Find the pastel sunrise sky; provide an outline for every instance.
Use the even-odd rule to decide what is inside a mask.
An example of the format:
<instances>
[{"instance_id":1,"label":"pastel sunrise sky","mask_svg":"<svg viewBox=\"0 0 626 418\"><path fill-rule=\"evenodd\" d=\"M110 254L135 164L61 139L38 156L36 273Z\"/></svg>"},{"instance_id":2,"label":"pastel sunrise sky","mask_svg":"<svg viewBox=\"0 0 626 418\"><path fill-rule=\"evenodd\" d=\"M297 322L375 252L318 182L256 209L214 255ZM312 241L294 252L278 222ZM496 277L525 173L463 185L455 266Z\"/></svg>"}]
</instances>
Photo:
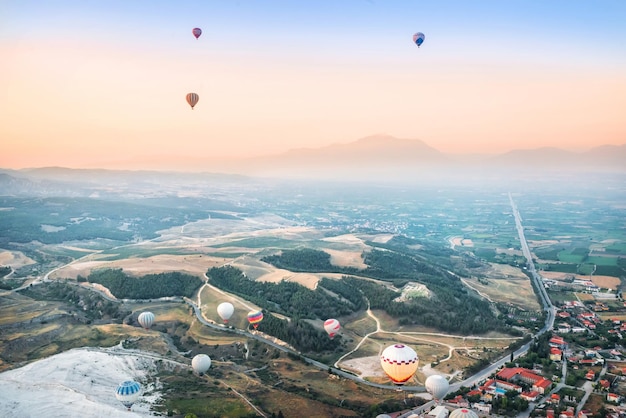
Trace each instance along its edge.
<instances>
[{"instance_id":1,"label":"pastel sunrise sky","mask_svg":"<svg viewBox=\"0 0 626 418\"><path fill-rule=\"evenodd\" d=\"M0 8L0 168L19 168L43 166L141 168L141 161L185 157L249 157L350 142L378 133L422 141L446 153L493 153L550 146L579 152L601 144L626 144L626 0L503 0L483 1L283 0L162 1L154 0L58 1L2 0ZM184 99L188 92L197 92L201 99L193 111ZM413 33L423 31L426 40L419 49L412 41ZM193 27L202 27L203 35L196 40L191 33Z\"/></svg>"}]
</instances>

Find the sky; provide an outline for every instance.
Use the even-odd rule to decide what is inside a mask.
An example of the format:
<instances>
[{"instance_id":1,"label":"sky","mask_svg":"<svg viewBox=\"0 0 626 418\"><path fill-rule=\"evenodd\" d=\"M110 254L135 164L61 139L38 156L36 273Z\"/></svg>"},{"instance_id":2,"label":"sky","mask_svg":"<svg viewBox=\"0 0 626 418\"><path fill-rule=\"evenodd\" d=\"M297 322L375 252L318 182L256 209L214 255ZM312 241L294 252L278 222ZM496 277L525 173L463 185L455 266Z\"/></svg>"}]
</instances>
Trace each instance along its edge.
<instances>
[{"instance_id":1,"label":"sky","mask_svg":"<svg viewBox=\"0 0 626 418\"><path fill-rule=\"evenodd\" d=\"M626 0L508 0L476 1L456 0L418 1L375 0L279 1L270 0L174 1L147 0L65 1L0 0L0 168L55 166L79 168L142 168L142 161L167 161L169 157L224 158L272 155L300 148L317 148L379 134L420 140L444 153L497 153L550 146L580 152L602 144L625 145L626 141ZM188 92L195 92L201 98L193 111L184 99ZM425 40L420 49L411 41L414 32L424 32ZM203 35L196 40L191 32L194 27L202 27Z\"/></svg>"}]
</instances>

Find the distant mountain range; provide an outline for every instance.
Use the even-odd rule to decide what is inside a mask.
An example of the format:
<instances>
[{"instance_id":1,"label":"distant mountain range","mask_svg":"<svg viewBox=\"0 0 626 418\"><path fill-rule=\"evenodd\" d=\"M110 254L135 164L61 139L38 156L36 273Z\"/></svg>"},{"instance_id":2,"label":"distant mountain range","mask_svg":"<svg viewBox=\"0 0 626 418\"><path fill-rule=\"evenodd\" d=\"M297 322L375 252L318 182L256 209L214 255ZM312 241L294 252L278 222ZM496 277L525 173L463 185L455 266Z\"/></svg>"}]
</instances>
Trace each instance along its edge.
<instances>
[{"instance_id":1,"label":"distant mountain range","mask_svg":"<svg viewBox=\"0 0 626 418\"><path fill-rule=\"evenodd\" d=\"M222 165L219 161L211 162L212 171L279 177L287 176L294 177L331 178L341 175L358 178L383 176L391 179L400 175L423 174L445 171L470 171L478 173L494 170L534 171L538 170L593 170L626 172L626 144L618 146L608 145L599 146L585 152L576 153L555 148L542 148L526 150L517 150L498 155L462 154L451 154L443 153L420 140L412 139L401 139L385 135L377 135L363 138L347 144L338 144L312 149L294 149L278 155L229 161Z\"/></svg>"},{"instance_id":2,"label":"distant mountain range","mask_svg":"<svg viewBox=\"0 0 626 418\"><path fill-rule=\"evenodd\" d=\"M417 178L426 181L444 176L503 176L513 173L530 173L537 175L544 173L579 173L594 172L626 173L626 145L602 145L585 152L577 153L555 148L543 148L512 151L497 155L481 155L445 154L417 139L401 139L384 135L374 135L346 144L337 144L313 149L307 148L291 150L280 154L255 158L205 159L195 158L172 160L167 165L144 162L140 165L152 170L137 170L71 169L55 167L14 170L0 170L0 192L36 189L53 191L57 189L75 189L77 183L87 186L95 183L122 186L127 182L132 182L134 186L144 184L149 187L155 184L206 181L238 182L250 177L296 179L398 181Z\"/></svg>"}]
</instances>

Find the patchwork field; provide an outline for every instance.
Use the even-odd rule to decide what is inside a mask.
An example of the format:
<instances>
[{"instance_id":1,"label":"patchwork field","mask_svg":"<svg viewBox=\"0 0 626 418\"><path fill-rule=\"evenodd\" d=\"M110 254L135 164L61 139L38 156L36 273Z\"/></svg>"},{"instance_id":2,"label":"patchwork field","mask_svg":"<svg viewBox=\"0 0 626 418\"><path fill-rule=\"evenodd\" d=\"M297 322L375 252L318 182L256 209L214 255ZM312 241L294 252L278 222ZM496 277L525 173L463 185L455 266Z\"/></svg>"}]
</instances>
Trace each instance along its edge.
<instances>
[{"instance_id":1,"label":"patchwork field","mask_svg":"<svg viewBox=\"0 0 626 418\"><path fill-rule=\"evenodd\" d=\"M473 289L491 301L511 304L525 310L538 311L540 307L529 279L520 269L507 265L490 263L488 268L482 269L478 272L482 278L480 280L476 279L463 279L467 286Z\"/></svg>"},{"instance_id":2,"label":"patchwork field","mask_svg":"<svg viewBox=\"0 0 626 418\"><path fill-rule=\"evenodd\" d=\"M597 287L605 289L610 289L614 291L620 286L620 279L616 277L608 276L599 276L593 275L591 276L568 273L545 271L542 271L541 274L544 278L553 280L562 281L574 279L577 280L584 280L582 281L591 280Z\"/></svg>"}]
</instances>

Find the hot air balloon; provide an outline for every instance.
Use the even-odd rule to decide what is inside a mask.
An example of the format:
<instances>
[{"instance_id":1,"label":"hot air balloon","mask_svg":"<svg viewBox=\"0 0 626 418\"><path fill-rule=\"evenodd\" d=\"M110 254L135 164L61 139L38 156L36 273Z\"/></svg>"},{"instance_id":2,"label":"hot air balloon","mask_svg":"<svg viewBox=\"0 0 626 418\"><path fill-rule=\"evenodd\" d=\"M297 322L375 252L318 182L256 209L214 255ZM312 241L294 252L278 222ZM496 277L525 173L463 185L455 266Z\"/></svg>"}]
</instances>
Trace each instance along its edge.
<instances>
[{"instance_id":1,"label":"hot air balloon","mask_svg":"<svg viewBox=\"0 0 626 418\"><path fill-rule=\"evenodd\" d=\"M201 36L202 32L201 28L197 28L197 27L192 29L192 33L195 37L197 39Z\"/></svg>"},{"instance_id":2,"label":"hot air balloon","mask_svg":"<svg viewBox=\"0 0 626 418\"><path fill-rule=\"evenodd\" d=\"M330 318L332 319L327 319L324 323L324 328L327 333L328 333L330 338L334 338L334 337L341 327L339 321L335 319Z\"/></svg>"},{"instance_id":3,"label":"hot air balloon","mask_svg":"<svg viewBox=\"0 0 626 418\"><path fill-rule=\"evenodd\" d=\"M424 41L425 37L424 33L418 32L413 35L413 42L419 47L421 46Z\"/></svg>"},{"instance_id":4,"label":"hot air balloon","mask_svg":"<svg viewBox=\"0 0 626 418\"><path fill-rule=\"evenodd\" d=\"M118 400L125 406L130 410L132 405L134 404L140 395L141 391L141 385L135 381L129 380L130 381L125 381L119 384L116 390L115 395Z\"/></svg>"},{"instance_id":5,"label":"hot air balloon","mask_svg":"<svg viewBox=\"0 0 626 418\"><path fill-rule=\"evenodd\" d=\"M153 313L151 312L145 311L147 312L142 312L138 317L138 321L141 326L146 329L149 329L152 325L154 321L155 317Z\"/></svg>"},{"instance_id":6,"label":"hot air balloon","mask_svg":"<svg viewBox=\"0 0 626 418\"><path fill-rule=\"evenodd\" d=\"M395 385L402 385L412 377L418 368L418 357L415 351L411 348L403 344L398 343L388 347L382 352L380 360L382 368Z\"/></svg>"},{"instance_id":7,"label":"hot air balloon","mask_svg":"<svg viewBox=\"0 0 626 418\"><path fill-rule=\"evenodd\" d=\"M440 375L431 375L426 379L425 384L426 390L432 395L434 399L439 400L443 399L447 392L449 388L449 384L448 380L444 377Z\"/></svg>"},{"instance_id":8,"label":"hot air balloon","mask_svg":"<svg viewBox=\"0 0 626 418\"><path fill-rule=\"evenodd\" d=\"M207 371L208 371L211 365L211 360L209 356L205 354L199 354L194 356L191 364L194 371L200 375L202 375Z\"/></svg>"},{"instance_id":9,"label":"hot air balloon","mask_svg":"<svg viewBox=\"0 0 626 418\"><path fill-rule=\"evenodd\" d=\"M450 413L449 418L478 418L477 414L471 410L466 408L459 408Z\"/></svg>"},{"instance_id":10,"label":"hot air balloon","mask_svg":"<svg viewBox=\"0 0 626 418\"><path fill-rule=\"evenodd\" d=\"M227 302L223 302L218 305L217 310L218 315L220 316L224 323L228 323L228 321L233 314L234 312L234 307L231 303Z\"/></svg>"},{"instance_id":11,"label":"hot air balloon","mask_svg":"<svg viewBox=\"0 0 626 418\"><path fill-rule=\"evenodd\" d=\"M198 94L194 93L189 93L186 95L186 99L189 105L191 106L192 110L199 100L199 98Z\"/></svg>"},{"instance_id":12,"label":"hot air balloon","mask_svg":"<svg viewBox=\"0 0 626 418\"><path fill-rule=\"evenodd\" d=\"M250 311L247 316L249 323L253 325L254 329L257 329L258 325L263 319L263 315L262 311Z\"/></svg>"}]
</instances>

